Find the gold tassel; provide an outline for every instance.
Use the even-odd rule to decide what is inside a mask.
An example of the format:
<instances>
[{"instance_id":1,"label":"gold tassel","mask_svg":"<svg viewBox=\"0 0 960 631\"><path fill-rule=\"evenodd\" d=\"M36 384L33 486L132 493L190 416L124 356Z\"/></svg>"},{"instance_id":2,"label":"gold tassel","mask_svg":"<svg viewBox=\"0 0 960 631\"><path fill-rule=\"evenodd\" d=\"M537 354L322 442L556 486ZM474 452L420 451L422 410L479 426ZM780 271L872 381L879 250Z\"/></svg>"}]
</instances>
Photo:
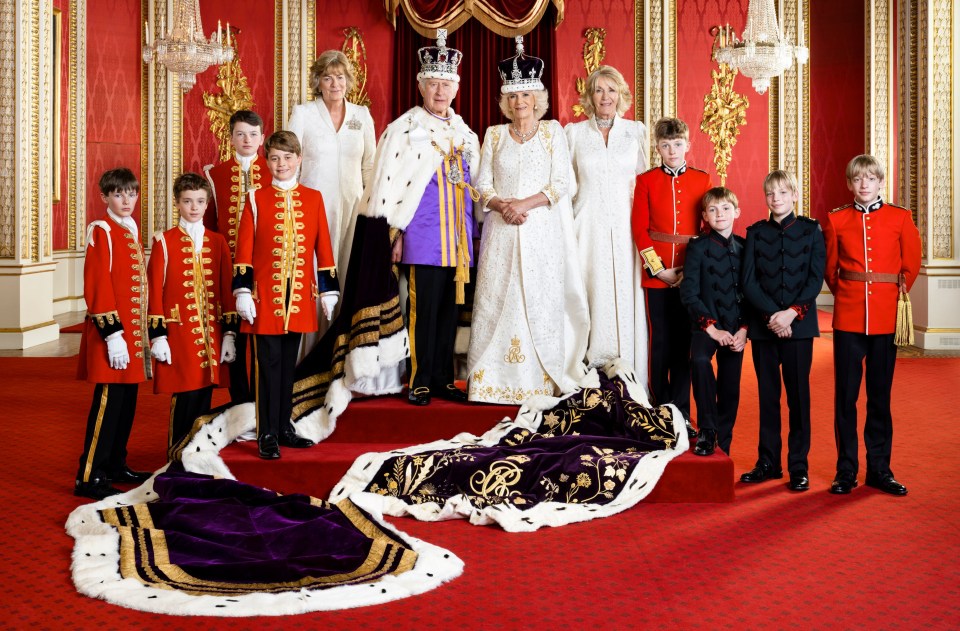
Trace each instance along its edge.
<instances>
[{"instance_id":1,"label":"gold tassel","mask_svg":"<svg viewBox=\"0 0 960 631\"><path fill-rule=\"evenodd\" d=\"M914 332L912 318L912 307L909 296L906 292L901 291L898 298L895 343L898 346L906 346L913 345L914 341Z\"/></svg>"}]
</instances>

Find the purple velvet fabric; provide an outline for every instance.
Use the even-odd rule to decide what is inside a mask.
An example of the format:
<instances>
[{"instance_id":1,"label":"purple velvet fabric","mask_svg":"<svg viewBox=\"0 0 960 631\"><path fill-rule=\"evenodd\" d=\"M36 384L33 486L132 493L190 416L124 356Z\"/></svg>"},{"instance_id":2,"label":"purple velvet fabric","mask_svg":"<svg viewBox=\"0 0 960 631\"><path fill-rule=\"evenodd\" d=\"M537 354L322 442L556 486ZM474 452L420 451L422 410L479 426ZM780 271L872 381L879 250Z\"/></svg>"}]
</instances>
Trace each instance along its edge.
<instances>
[{"instance_id":1,"label":"purple velvet fabric","mask_svg":"<svg viewBox=\"0 0 960 631\"><path fill-rule=\"evenodd\" d=\"M624 487L638 462L652 452L675 448L677 439L673 426L672 411L667 407L647 408L630 398L623 380L600 374L600 388L585 388L544 413L537 431L515 429L507 434L493 447L466 446L455 449L429 451L390 458L384 462L365 490L397 497L406 503L444 502L452 496L464 495L478 508L505 503L524 509L545 501L604 504L612 500Z\"/></svg>"},{"instance_id":2,"label":"purple velvet fabric","mask_svg":"<svg viewBox=\"0 0 960 631\"><path fill-rule=\"evenodd\" d=\"M425 188L423 196L411 222L404 231L404 239L402 263L424 265L452 267L456 265L456 258L448 256L445 261L441 258L442 243L447 243L448 254L455 254L457 248L450 248L450 243L456 243L456 231L452 225L446 225L447 234L445 239L440 238L443 231L441 224L440 193L437 174L435 173ZM474 229L473 204L468 191L463 191L465 216L465 225L470 264L474 266L473 247L473 233ZM463 162L463 177L465 182L470 183L471 177L469 166ZM447 164L443 161L442 168L445 176L447 171ZM446 191L453 188L444 182Z\"/></svg>"},{"instance_id":3,"label":"purple velvet fabric","mask_svg":"<svg viewBox=\"0 0 960 631\"><path fill-rule=\"evenodd\" d=\"M402 539L376 525L361 511L349 502L344 506L349 515L336 506L301 494L283 495L228 479L216 479L199 474L167 471L156 478L153 486L158 498L148 503L99 511L104 521L117 527L121 535L121 574L152 585L167 586L196 593L235 594L296 590L302 587L317 588L373 580L387 573L396 573L411 568L416 555ZM358 528L358 522L375 535L369 536Z\"/></svg>"}]
</instances>

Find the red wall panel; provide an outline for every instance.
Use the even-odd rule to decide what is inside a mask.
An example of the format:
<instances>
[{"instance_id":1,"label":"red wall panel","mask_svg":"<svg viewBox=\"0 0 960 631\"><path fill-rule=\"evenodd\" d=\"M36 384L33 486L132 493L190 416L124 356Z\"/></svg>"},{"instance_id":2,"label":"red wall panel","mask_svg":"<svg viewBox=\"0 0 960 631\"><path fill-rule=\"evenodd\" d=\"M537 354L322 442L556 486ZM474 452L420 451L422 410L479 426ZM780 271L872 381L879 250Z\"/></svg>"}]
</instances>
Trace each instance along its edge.
<instances>
[{"instance_id":1,"label":"red wall panel","mask_svg":"<svg viewBox=\"0 0 960 631\"><path fill-rule=\"evenodd\" d=\"M845 168L848 161L865 150L865 102L864 73L865 56L863 3L812 0L810 9L811 85L811 204L812 216L822 220L830 210L853 200L846 187Z\"/></svg>"},{"instance_id":2,"label":"red wall panel","mask_svg":"<svg viewBox=\"0 0 960 631\"><path fill-rule=\"evenodd\" d=\"M130 168L139 178L140 170L140 143L141 121L140 111L141 77L141 3L122 0L99 0L87 4L87 210L87 222L100 218L106 213L97 184L103 171L123 166ZM139 221L139 207L134 217Z\"/></svg>"},{"instance_id":3,"label":"red wall panel","mask_svg":"<svg viewBox=\"0 0 960 631\"><path fill-rule=\"evenodd\" d=\"M226 27L228 22L240 31L237 47L241 67L246 77L253 96L254 109L264 120L264 135L274 132L274 94L275 2L266 0L254 2L236 2L232 0L204 0L200 5L204 33L207 37L216 32L218 19ZM219 66L212 66L198 76L196 84L183 98L183 170L199 173L204 165L219 161L218 141L211 131L202 96L206 92L216 94L222 92L216 84Z\"/></svg>"},{"instance_id":4,"label":"red wall panel","mask_svg":"<svg viewBox=\"0 0 960 631\"><path fill-rule=\"evenodd\" d=\"M708 31L715 25L728 23L740 34L745 26L748 0L685 0L677 2L677 115L689 125L692 147L687 157L688 163L712 174L715 184L720 184L713 161L713 146L707 135L700 131L700 123L703 116L703 98L712 88L711 71L718 67L710 57L713 38ZM768 215L761 183L769 170L768 127L769 119L767 94L759 95L753 88L749 79L740 75L735 82L735 89L749 100L745 125L741 127L728 170L726 186L738 195L742 214L735 224L735 233L744 234L746 227Z\"/></svg>"},{"instance_id":5,"label":"red wall panel","mask_svg":"<svg viewBox=\"0 0 960 631\"><path fill-rule=\"evenodd\" d=\"M68 146L70 122L69 117L69 63L68 55L70 36L69 0L54 0L53 7L61 12L61 37L58 45L60 53L60 83L59 87L60 99L59 117L60 127L53 133L59 133L60 157L59 163L56 167L60 174L60 186L57 196L61 201L52 204L52 245L54 250L62 250L67 248L70 222L69 213L65 198L68 173Z\"/></svg>"},{"instance_id":6,"label":"red wall panel","mask_svg":"<svg viewBox=\"0 0 960 631\"><path fill-rule=\"evenodd\" d=\"M631 92L635 92L634 80L635 48L634 34L635 22L635 4L633 0L600 0L589 2L565 2L565 16L556 33L557 43L556 75L559 94L551 95L551 111L547 114L565 124L574 120L572 106L580 100L576 90L576 77L587 78L583 60L584 31L588 28L598 27L606 29L604 44L607 53L602 63L615 67L623 74L631 88ZM624 116L634 118L633 107Z\"/></svg>"}]
</instances>

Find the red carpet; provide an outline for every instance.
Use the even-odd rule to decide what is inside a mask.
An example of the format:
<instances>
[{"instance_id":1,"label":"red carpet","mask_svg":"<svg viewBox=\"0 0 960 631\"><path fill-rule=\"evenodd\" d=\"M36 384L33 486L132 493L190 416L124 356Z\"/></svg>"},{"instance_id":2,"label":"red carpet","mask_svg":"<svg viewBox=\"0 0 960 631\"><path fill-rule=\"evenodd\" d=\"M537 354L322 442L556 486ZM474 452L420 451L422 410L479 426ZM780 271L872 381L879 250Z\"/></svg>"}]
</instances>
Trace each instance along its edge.
<instances>
[{"instance_id":1,"label":"red carpet","mask_svg":"<svg viewBox=\"0 0 960 631\"><path fill-rule=\"evenodd\" d=\"M960 359L903 359L898 362L894 393L895 440L892 467L911 494L897 499L863 487L846 498L826 493L835 465L832 426L832 366L829 338L816 342L813 376L814 434L810 461L813 490L797 496L777 481L752 487L736 484L736 502L721 504L644 504L611 518L526 534L511 534L458 522L420 523L407 519L393 520L401 530L455 551L467 563L463 577L426 595L388 605L283 619L187 619L145 614L76 595L69 575L72 541L62 530L67 514L81 501L71 495L91 388L71 380L75 359L0 359L0 398L5 410L2 486L3 518L0 533L0 581L5 609L0 628L153 629L406 628L699 628L955 628L960 598L960 567L957 563L960 519L960 457L940 425L953 426L957 405L950 395L960 384ZM143 469L163 464L168 399L143 388L130 448L130 463ZM731 453L737 475L754 465L757 433L755 383L748 354L744 374L742 404Z\"/></svg>"},{"instance_id":2,"label":"red carpet","mask_svg":"<svg viewBox=\"0 0 960 631\"><path fill-rule=\"evenodd\" d=\"M83 333L84 322L82 321L80 322L60 329L60 333Z\"/></svg>"},{"instance_id":3,"label":"red carpet","mask_svg":"<svg viewBox=\"0 0 960 631\"><path fill-rule=\"evenodd\" d=\"M418 408L407 403L403 395L354 401L338 421L337 429L327 440L308 450L283 449L281 460L267 463L258 457L255 442L236 443L220 452L226 464L237 479L281 492L301 492L325 498L358 456L370 452L384 452L403 447L449 438L462 431L479 436L505 417L514 418L518 408L513 406L465 405L436 400L428 408ZM734 500L733 461L720 452L704 459L687 452L669 463L663 477L644 502L729 502Z\"/></svg>"}]
</instances>

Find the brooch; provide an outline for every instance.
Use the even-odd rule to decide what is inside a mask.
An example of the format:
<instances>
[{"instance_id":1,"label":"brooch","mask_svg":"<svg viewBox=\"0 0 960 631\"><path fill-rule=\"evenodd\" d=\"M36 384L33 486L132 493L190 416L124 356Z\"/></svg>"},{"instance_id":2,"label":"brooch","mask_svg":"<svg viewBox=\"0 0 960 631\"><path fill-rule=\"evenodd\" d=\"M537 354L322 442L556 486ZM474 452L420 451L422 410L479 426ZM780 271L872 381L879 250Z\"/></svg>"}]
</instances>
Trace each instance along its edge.
<instances>
[{"instance_id":1,"label":"brooch","mask_svg":"<svg viewBox=\"0 0 960 631\"><path fill-rule=\"evenodd\" d=\"M360 130L362 127L362 123L355 118L353 118L347 122L348 129L353 130Z\"/></svg>"}]
</instances>

